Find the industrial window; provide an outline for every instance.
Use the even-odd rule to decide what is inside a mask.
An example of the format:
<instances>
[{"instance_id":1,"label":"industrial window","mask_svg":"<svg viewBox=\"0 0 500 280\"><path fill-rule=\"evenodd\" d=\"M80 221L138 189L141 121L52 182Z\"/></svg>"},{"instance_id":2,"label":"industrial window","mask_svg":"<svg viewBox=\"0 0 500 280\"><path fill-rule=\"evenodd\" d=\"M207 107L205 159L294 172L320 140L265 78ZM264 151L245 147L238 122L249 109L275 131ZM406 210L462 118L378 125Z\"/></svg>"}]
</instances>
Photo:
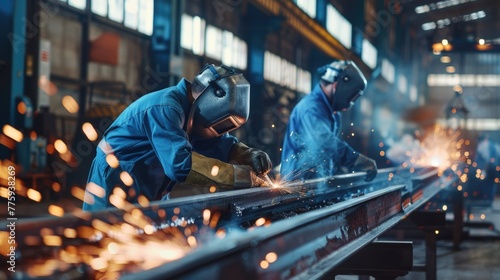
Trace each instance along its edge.
<instances>
[{"instance_id":1,"label":"industrial window","mask_svg":"<svg viewBox=\"0 0 500 280\"><path fill-rule=\"evenodd\" d=\"M124 14L124 1L122 0L109 0L108 3L109 7L109 11L108 18L114 21L121 23L123 22Z\"/></svg>"},{"instance_id":2,"label":"industrial window","mask_svg":"<svg viewBox=\"0 0 500 280\"><path fill-rule=\"evenodd\" d=\"M296 67L295 65L283 59L281 59L281 75L280 84L294 90L296 90L296 88L297 80L290 77L295 77L297 76L296 71L297 73Z\"/></svg>"},{"instance_id":3,"label":"industrial window","mask_svg":"<svg viewBox=\"0 0 500 280\"><path fill-rule=\"evenodd\" d=\"M124 25L132 29L137 29L138 25L139 17L139 1L137 0L127 0L125 6L125 20Z\"/></svg>"},{"instance_id":4,"label":"industrial window","mask_svg":"<svg viewBox=\"0 0 500 280\"><path fill-rule=\"evenodd\" d=\"M152 0L141 0L139 6L138 30L140 32L147 35L152 35L153 33L153 29L154 7L154 1Z\"/></svg>"},{"instance_id":5,"label":"industrial window","mask_svg":"<svg viewBox=\"0 0 500 280\"><path fill-rule=\"evenodd\" d=\"M368 66L372 69L375 69L377 65L378 53L377 49L366 39L363 39L362 48L362 59L366 64Z\"/></svg>"},{"instance_id":6,"label":"industrial window","mask_svg":"<svg viewBox=\"0 0 500 280\"><path fill-rule=\"evenodd\" d=\"M411 85L410 88L409 93L409 97L412 102L416 102L418 99L418 91L416 85Z\"/></svg>"},{"instance_id":7,"label":"industrial window","mask_svg":"<svg viewBox=\"0 0 500 280\"><path fill-rule=\"evenodd\" d=\"M234 46L233 47L233 52L236 54L233 57L234 64L233 66L238 68L244 70L247 68L247 62L248 54L247 56L248 51L246 42L236 37L234 41L233 42Z\"/></svg>"},{"instance_id":8,"label":"industrial window","mask_svg":"<svg viewBox=\"0 0 500 280\"><path fill-rule=\"evenodd\" d=\"M154 5L154 0L91 0L90 12L103 17L106 17L111 20L122 24L126 27L137 31L146 35L152 35L153 31ZM86 10L86 0L61 0L59 1L64 2L71 6L82 10Z\"/></svg>"},{"instance_id":9,"label":"industrial window","mask_svg":"<svg viewBox=\"0 0 500 280\"><path fill-rule=\"evenodd\" d=\"M296 3L298 7L299 7L307 14L312 18L315 18L316 16L316 12L317 0L296 0Z\"/></svg>"},{"instance_id":10,"label":"industrial window","mask_svg":"<svg viewBox=\"0 0 500 280\"><path fill-rule=\"evenodd\" d=\"M394 66L389 60L384 58L382 61L381 71L382 77L384 77L389 83L393 84L395 79L395 70Z\"/></svg>"},{"instance_id":11,"label":"industrial window","mask_svg":"<svg viewBox=\"0 0 500 280\"><path fill-rule=\"evenodd\" d=\"M407 90L407 81L406 76L402 75L404 74L399 74L398 77L398 89L400 93L405 94L406 94Z\"/></svg>"},{"instance_id":12,"label":"industrial window","mask_svg":"<svg viewBox=\"0 0 500 280\"><path fill-rule=\"evenodd\" d=\"M181 21L181 47L185 49L190 50L196 55L203 55L204 51L204 46L205 24L205 20L197 16L192 17L192 16L183 13Z\"/></svg>"},{"instance_id":13,"label":"industrial window","mask_svg":"<svg viewBox=\"0 0 500 280\"><path fill-rule=\"evenodd\" d=\"M304 93L309 93L311 90L311 73L300 68L298 68L297 73L297 91Z\"/></svg>"},{"instance_id":14,"label":"industrial window","mask_svg":"<svg viewBox=\"0 0 500 280\"><path fill-rule=\"evenodd\" d=\"M232 51L233 33L232 33L228 31L223 31L222 34L222 63L226 65L228 65L232 64L232 59L233 53Z\"/></svg>"},{"instance_id":15,"label":"industrial window","mask_svg":"<svg viewBox=\"0 0 500 280\"><path fill-rule=\"evenodd\" d=\"M91 11L96 14L104 17L107 16L107 2L102 0L92 0L91 5Z\"/></svg>"},{"instance_id":16,"label":"industrial window","mask_svg":"<svg viewBox=\"0 0 500 280\"><path fill-rule=\"evenodd\" d=\"M72 6L81 10L84 10L86 7L86 0L69 0L67 1L70 6ZM66 1L62 1L65 2L67 2Z\"/></svg>"},{"instance_id":17,"label":"industrial window","mask_svg":"<svg viewBox=\"0 0 500 280\"><path fill-rule=\"evenodd\" d=\"M207 25L205 33L205 50L206 56L222 62L222 64L240 69L245 70L247 66L247 44L242 40L229 31L223 30L213 26ZM190 39L186 37L186 43L180 45L184 48L190 49L190 45L187 41Z\"/></svg>"},{"instance_id":18,"label":"industrial window","mask_svg":"<svg viewBox=\"0 0 500 280\"><path fill-rule=\"evenodd\" d=\"M488 87L486 86L495 87L500 87L500 75L486 75L458 74L429 74L427 78L427 85L432 87L433 86L451 86L460 85L463 87Z\"/></svg>"},{"instance_id":19,"label":"industrial window","mask_svg":"<svg viewBox=\"0 0 500 280\"><path fill-rule=\"evenodd\" d=\"M220 61L222 56L221 49L222 51L222 30L210 25L208 25L206 29L206 35L207 41L205 45L206 47L205 52L206 50L206 55L209 57Z\"/></svg>"},{"instance_id":20,"label":"industrial window","mask_svg":"<svg viewBox=\"0 0 500 280\"><path fill-rule=\"evenodd\" d=\"M330 34L334 37L347 48L351 48L352 41L352 26L350 22L346 19L330 4L328 4L327 9L326 24L326 28Z\"/></svg>"},{"instance_id":21,"label":"industrial window","mask_svg":"<svg viewBox=\"0 0 500 280\"><path fill-rule=\"evenodd\" d=\"M448 119L441 118L436 120L436 123L442 126L447 127L453 127L453 125L456 127L464 128L470 131L496 131L500 130L500 119L488 118L481 118L467 119L467 121L464 119L457 120L456 118Z\"/></svg>"},{"instance_id":22,"label":"industrial window","mask_svg":"<svg viewBox=\"0 0 500 280\"><path fill-rule=\"evenodd\" d=\"M300 92L305 93L309 93L311 89L311 74L307 71L306 71L270 52L266 51L264 55L264 79Z\"/></svg>"}]
</instances>

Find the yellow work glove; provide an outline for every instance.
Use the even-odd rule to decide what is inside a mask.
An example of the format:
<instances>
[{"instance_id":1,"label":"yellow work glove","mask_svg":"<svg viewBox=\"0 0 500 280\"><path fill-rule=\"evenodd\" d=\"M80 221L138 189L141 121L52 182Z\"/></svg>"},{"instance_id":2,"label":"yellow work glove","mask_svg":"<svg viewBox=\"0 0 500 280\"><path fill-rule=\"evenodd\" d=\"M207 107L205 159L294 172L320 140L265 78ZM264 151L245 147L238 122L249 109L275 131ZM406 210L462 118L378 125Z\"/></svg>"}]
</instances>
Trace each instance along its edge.
<instances>
[{"instance_id":1,"label":"yellow work glove","mask_svg":"<svg viewBox=\"0 0 500 280\"><path fill-rule=\"evenodd\" d=\"M191 170L188 175L185 183L190 185L203 186L217 185L221 188L226 189L238 189L263 186L266 183L256 175L251 166L243 165L232 165L213 158L206 157L195 152L192 152L192 163Z\"/></svg>"}]
</instances>

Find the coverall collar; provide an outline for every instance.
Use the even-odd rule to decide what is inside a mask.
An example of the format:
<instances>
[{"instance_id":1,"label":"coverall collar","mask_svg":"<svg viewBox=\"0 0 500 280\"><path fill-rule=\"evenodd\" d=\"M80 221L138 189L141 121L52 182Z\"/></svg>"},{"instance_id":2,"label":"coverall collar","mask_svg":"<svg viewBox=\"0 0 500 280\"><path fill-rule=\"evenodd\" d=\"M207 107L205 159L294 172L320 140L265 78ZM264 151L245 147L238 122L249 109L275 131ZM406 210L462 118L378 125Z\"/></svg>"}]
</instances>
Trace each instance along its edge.
<instances>
[{"instance_id":1,"label":"coverall collar","mask_svg":"<svg viewBox=\"0 0 500 280\"><path fill-rule=\"evenodd\" d=\"M187 92L187 87L186 83L190 83L184 78L183 77L176 86L177 87L179 91L184 92L188 93Z\"/></svg>"},{"instance_id":2,"label":"coverall collar","mask_svg":"<svg viewBox=\"0 0 500 280\"><path fill-rule=\"evenodd\" d=\"M333 111L333 109L330 104L330 103L326 95L323 91L319 83L314 87L314 88L311 93L311 95L315 96L319 96L317 97L324 102L330 113L331 114L335 114L338 112Z\"/></svg>"},{"instance_id":3,"label":"coverall collar","mask_svg":"<svg viewBox=\"0 0 500 280\"><path fill-rule=\"evenodd\" d=\"M189 81L184 78L182 78L180 82L176 85L177 90L182 94L180 98L180 102L184 112L186 116L188 116L190 111L191 107L192 104L188 95L190 94L187 88L187 84L190 83ZM183 130L185 130L186 132L187 120L183 125Z\"/></svg>"}]
</instances>

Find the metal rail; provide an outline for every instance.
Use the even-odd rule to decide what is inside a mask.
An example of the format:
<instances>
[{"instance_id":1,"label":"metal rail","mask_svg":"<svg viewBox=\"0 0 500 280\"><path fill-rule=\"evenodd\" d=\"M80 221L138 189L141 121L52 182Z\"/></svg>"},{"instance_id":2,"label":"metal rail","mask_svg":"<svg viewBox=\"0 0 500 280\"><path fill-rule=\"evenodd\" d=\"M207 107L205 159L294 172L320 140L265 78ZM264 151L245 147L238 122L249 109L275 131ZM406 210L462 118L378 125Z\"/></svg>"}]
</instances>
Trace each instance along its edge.
<instances>
[{"instance_id":1,"label":"metal rail","mask_svg":"<svg viewBox=\"0 0 500 280\"><path fill-rule=\"evenodd\" d=\"M438 178L433 170L415 177L412 181L415 188L410 200L404 200L402 196L406 189L404 185L398 185L382 189L317 210L305 213L292 218L273 223L267 228L262 228L231 238L209 244L178 261L166 264L157 268L131 275L126 275L123 279L196 279L200 278L211 279L319 279L348 257L353 254L421 206L441 190L454 183L456 179L452 174ZM260 264L270 252L277 254L278 259L267 267L262 267Z\"/></svg>"},{"instance_id":2,"label":"metal rail","mask_svg":"<svg viewBox=\"0 0 500 280\"><path fill-rule=\"evenodd\" d=\"M203 227L203 210L208 209L221 215L218 223L210 229L198 232L200 244L181 259L167 263L157 268L133 274L129 271L124 271L122 276L128 279L142 278L153 279L202 277L210 279L221 279L237 276L242 279L298 279L318 277L358 250L427 201L440 190L453 182L453 175L438 177L435 169L424 169L413 172L393 168L381 170L373 182L364 182L364 173L357 173L316 180L295 182L288 185L287 191L270 188L259 188L195 196L154 203L147 207L135 207L155 225L158 231L181 226L169 221L174 216L187 219L195 226ZM17 241L39 236L42 228L51 230L56 235L66 228L91 227L95 220L110 224L123 223L125 214L132 210L112 210L66 215L61 218L45 218L20 221L17 226ZM65 238L61 233L62 243L59 247L44 246L44 244L20 243L17 248L20 263L27 265L34 260L56 254L60 247L85 245L94 242L89 236L78 236L74 238ZM266 268L261 268L260 263L268 252L277 253L278 259ZM78 279L89 279L88 266L75 266L80 273ZM272 224L255 229L255 221L263 217ZM227 234L222 240L215 235L216 229L224 229Z\"/></svg>"}]
</instances>

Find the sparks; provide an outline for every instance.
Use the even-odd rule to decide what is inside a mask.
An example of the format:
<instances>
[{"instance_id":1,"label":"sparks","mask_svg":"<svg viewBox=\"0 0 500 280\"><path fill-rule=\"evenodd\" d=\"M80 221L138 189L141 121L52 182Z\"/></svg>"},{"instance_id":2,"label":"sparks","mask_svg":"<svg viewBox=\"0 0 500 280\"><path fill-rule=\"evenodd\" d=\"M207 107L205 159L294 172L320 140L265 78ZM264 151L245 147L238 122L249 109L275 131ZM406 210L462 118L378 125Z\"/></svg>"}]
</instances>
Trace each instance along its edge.
<instances>
[{"instance_id":1,"label":"sparks","mask_svg":"<svg viewBox=\"0 0 500 280\"><path fill-rule=\"evenodd\" d=\"M438 168L441 172L459 162L465 162L469 154L467 151L463 152L460 149L466 148L461 144L465 142L461 137L460 132L436 126L432 133L424 137L421 141L414 139L410 135L405 135L401 140L401 142L394 145L388 150L386 154L388 158L395 162L400 162L402 167L413 167L418 166L423 167L430 166Z\"/></svg>"}]
</instances>

